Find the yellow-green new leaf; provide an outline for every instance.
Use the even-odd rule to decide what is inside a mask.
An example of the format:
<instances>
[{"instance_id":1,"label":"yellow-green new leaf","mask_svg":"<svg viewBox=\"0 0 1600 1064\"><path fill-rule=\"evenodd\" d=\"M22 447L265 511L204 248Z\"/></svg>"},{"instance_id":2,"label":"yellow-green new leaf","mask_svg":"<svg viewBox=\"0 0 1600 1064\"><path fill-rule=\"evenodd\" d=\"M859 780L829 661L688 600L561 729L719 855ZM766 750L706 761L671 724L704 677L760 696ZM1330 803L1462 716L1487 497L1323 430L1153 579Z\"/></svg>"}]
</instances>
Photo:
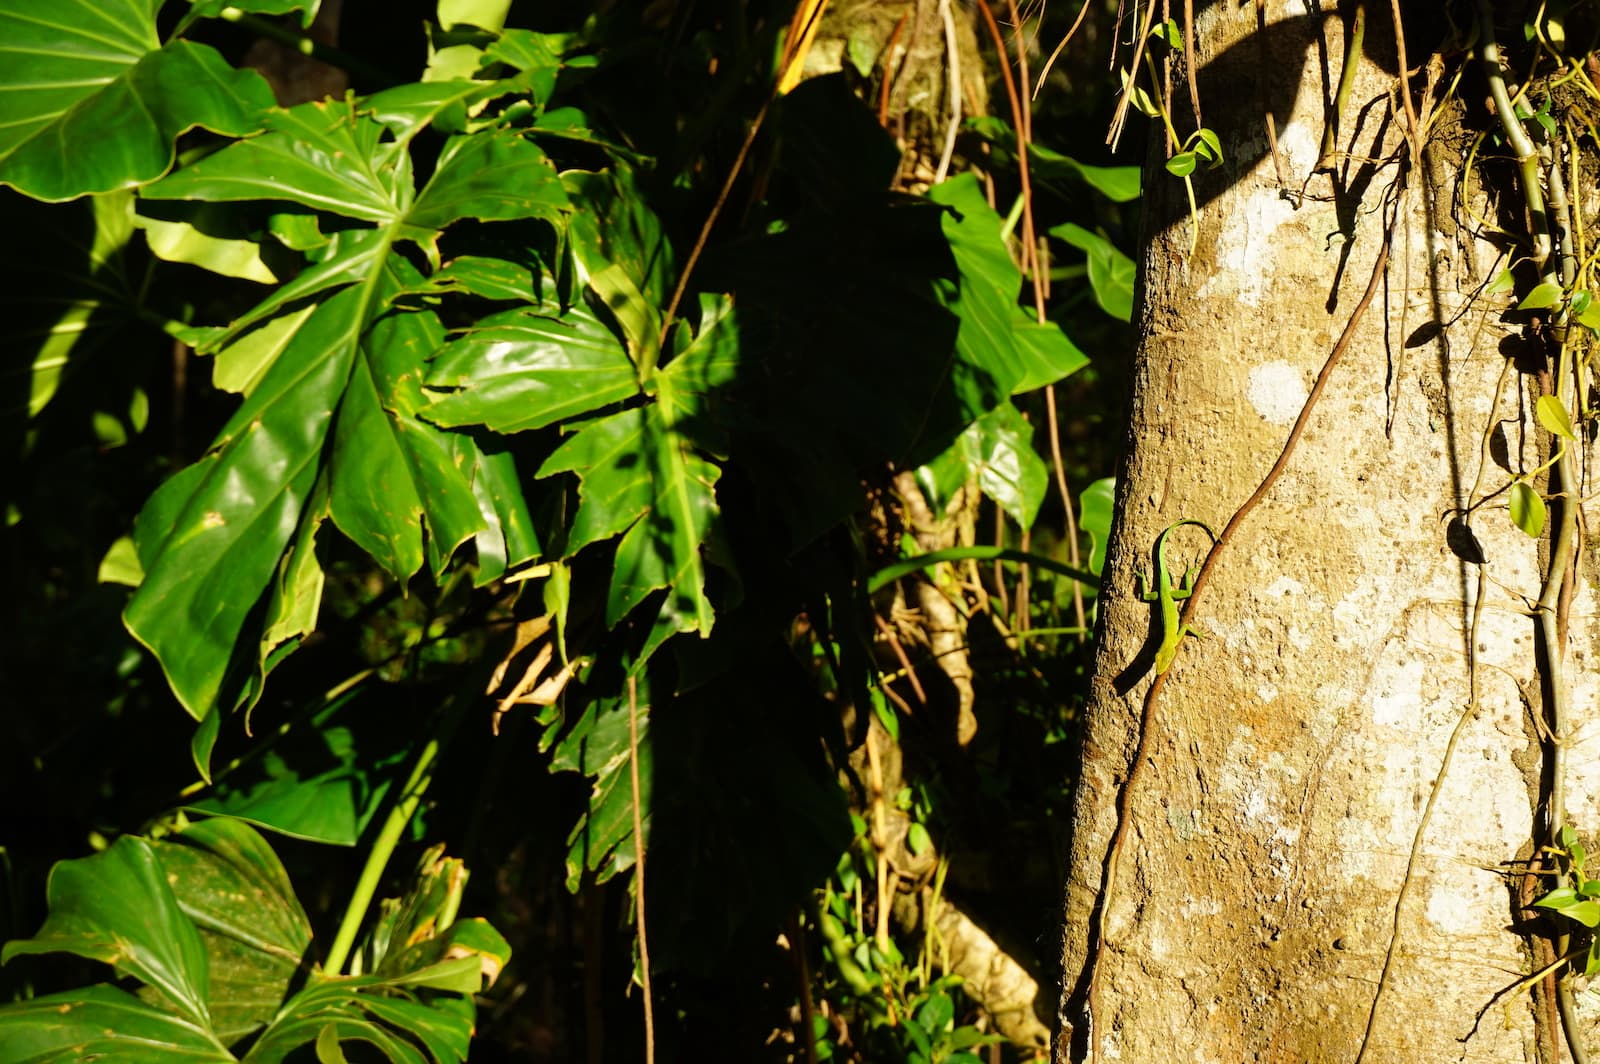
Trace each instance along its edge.
<instances>
[{"instance_id":1,"label":"yellow-green new leaf","mask_svg":"<svg viewBox=\"0 0 1600 1064\"><path fill-rule=\"evenodd\" d=\"M1536 415L1541 425L1552 434L1571 441L1576 441L1577 437L1568 412L1560 399L1553 395L1544 395L1539 398L1536 404Z\"/></svg>"},{"instance_id":2,"label":"yellow-green new leaf","mask_svg":"<svg viewBox=\"0 0 1600 1064\"><path fill-rule=\"evenodd\" d=\"M1534 488L1525 481L1518 480L1511 485L1509 493L1509 511L1512 522L1528 536L1535 538L1542 534L1547 518L1547 511L1545 502Z\"/></svg>"}]
</instances>

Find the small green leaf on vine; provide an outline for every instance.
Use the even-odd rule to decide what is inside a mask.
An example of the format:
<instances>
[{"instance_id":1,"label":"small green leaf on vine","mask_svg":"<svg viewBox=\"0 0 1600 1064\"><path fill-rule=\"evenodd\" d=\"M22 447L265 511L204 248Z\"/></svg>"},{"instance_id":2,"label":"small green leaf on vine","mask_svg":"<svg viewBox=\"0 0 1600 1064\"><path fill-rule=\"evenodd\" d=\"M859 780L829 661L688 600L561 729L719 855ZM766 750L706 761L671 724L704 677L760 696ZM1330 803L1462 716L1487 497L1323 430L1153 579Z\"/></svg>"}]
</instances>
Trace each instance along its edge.
<instances>
[{"instance_id":1,"label":"small green leaf on vine","mask_svg":"<svg viewBox=\"0 0 1600 1064\"><path fill-rule=\"evenodd\" d=\"M1187 151L1176 154L1166 161L1165 166L1168 172L1179 177L1186 177L1193 173L1197 165L1197 157L1195 152Z\"/></svg>"},{"instance_id":2,"label":"small green leaf on vine","mask_svg":"<svg viewBox=\"0 0 1600 1064\"><path fill-rule=\"evenodd\" d=\"M1539 398L1536 405L1536 415L1541 425L1552 434L1566 439L1576 441L1577 437L1568 412L1560 399L1553 395L1546 395Z\"/></svg>"},{"instance_id":3,"label":"small green leaf on vine","mask_svg":"<svg viewBox=\"0 0 1600 1064\"><path fill-rule=\"evenodd\" d=\"M1561 300L1562 292L1561 287L1553 282L1542 282L1533 289L1518 305L1519 310L1541 309L1551 307Z\"/></svg>"},{"instance_id":4,"label":"small green leaf on vine","mask_svg":"<svg viewBox=\"0 0 1600 1064\"><path fill-rule=\"evenodd\" d=\"M913 856L919 856L931 846L931 838L925 826L917 822L912 822L909 827L907 835L907 845Z\"/></svg>"},{"instance_id":5,"label":"small green leaf on vine","mask_svg":"<svg viewBox=\"0 0 1600 1064\"><path fill-rule=\"evenodd\" d=\"M1551 910L1588 928L1600 927L1600 903L1589 899L1581 898L1570 888L1563 887L1553 890L1534 902L1534 906Z\"/></svg>"},{"instance_id":6,"label":"small green leaf on vine","mask_svg":"<svg viewBox=\"0 0 1600 1064\"><path fill-rule=\"evenodd\" d=\"M1541 497L1527 482L1519 480L1511 485L1509 503L1510 515L1514 524L1528 536L1535 538L1542 534L1546 520L1546 507Z\"/></svg>"}]
</instances>

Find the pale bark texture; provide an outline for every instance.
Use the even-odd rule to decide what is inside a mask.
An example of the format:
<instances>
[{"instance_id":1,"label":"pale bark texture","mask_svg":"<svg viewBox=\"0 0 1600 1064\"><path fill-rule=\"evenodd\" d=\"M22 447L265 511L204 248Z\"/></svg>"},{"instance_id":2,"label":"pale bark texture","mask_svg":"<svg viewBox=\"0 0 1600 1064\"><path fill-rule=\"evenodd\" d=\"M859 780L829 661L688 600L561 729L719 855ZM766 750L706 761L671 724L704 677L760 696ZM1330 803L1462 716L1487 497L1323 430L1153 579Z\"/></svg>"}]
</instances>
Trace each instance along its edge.
<instances>
[{"instance_id":1,"label":"pale bark texture","mask_svg":"<svg viewBox=\"0 0 1600 1064\"><path fill-rule=\"evenodd\" d=\"M1389 4L1370 4L1363 62L1341 124L1337 173L1312 175L1345 48L1345 24L1333 9L1267 0L1261 29L1255 4L1196 5L1202 112L1228 157L1221 169L1197 172L1197 246L1182 183L1150 166L1131 430L1108 566L1066 898L1061 1060L1340 1062L1371 1062L1567 1060L1550 996L1511 989L1550 955L1548 943L1523 937L1532 887L1519 872L1542 838L1551 759L1541 742L1552 694L1532 604L1539 597L1550 549L1511 525L1504 488L1548 459L1550 437L1534 420L1542 351L1505 317L1516 295L1480 291L1507 261L1466 211L1526 231L1517 199L1460 178L1483 106L1446 104L1421 163L1397 190L1407 120L1400 107ZM1186 517L1220 530L1277 459L1313 381L1366 290L1392 212L1392 260L1285 473L1220 556L1196 619L1206 636L1186 641L1164 683L1143 768L1127 800L1128 829L1107 903L1104 947L1096 951L1101 889L1159 631L1134 586L1163 527ZM1566 817L1588 840L1599 826L1600 734L1592 718L1599 683L1592 559L1584 550L1570 601L1563 673L1576 724L1567 738ZM1188 527L1172 534L1171 562L1178 571L1205 552L1205 534ZM1424 809L1436 785L1440 795L1418 848L1405 904L1395 911ZM1577 993L1579 1028L1599 1046L1594 995ZM1180 71L1171 103L1181 131L1194 126ZM1086 993L1098 958L1098 1013L1088 1023ZM1372 1008L1397 930L1381 1008ZM1593 185L1579 191L1583 213L1593 218ZM1461 94L1484 92L1470 68Z\"/></svg>"}]
</instances>

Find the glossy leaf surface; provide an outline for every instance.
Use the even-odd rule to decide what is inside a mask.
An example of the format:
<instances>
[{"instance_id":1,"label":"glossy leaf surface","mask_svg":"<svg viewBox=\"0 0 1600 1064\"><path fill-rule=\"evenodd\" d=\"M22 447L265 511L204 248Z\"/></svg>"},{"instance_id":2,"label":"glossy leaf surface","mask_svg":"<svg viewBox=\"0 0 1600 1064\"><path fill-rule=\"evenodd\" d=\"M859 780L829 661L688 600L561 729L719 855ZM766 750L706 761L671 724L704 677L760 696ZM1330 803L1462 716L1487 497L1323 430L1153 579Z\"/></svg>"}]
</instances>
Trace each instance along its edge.
<instances>
[{"instance_id":1,"label":"glossy leaf surface","mask_svg":"<svg viewBox=\"0 0 1600 1064\"><path fill-rule=\"evenodd\" d=\"M57 201L136 185L157 178L173 164L175 137L196 125L226 135L242 135L254 130L257 113L273 104L270 89L257 72L232 68L212 47L181 40L161 46L156 34L157 0L10 0L0 10L0 181L39 199Z\"/></svg>"}]
</instances>

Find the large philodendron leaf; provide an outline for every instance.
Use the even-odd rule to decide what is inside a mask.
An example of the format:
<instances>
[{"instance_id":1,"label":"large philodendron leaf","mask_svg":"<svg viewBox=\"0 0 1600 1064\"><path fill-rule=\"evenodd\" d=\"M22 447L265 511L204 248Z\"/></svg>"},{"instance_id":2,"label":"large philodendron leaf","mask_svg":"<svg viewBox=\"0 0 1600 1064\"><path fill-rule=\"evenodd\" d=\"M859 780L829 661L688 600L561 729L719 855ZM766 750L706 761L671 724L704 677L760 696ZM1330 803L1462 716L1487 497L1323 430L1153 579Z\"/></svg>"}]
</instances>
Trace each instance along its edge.
<instances>
[{"instance_id":1,"label":"large philodendron leaf","mask_svg":"<svg viewBox=\"0 0 1600 1064\"><path fill-rule=\"evenodd\" d=\"M461 544L482 536L491 569L527 559L531 537L521 499L497 497L517 485L464 434L447 432L417 417L432 399L422 390L428 362L445 340L436 312L399 295L425 287L423 276L395 247L409 240L431 254L440 229L462 218L562 220L569 205L560 179L538 147L519 135L489 128L451 141L427 185L415 192L408 149L411 139L447 109L492 90L471 82L399 87L363 101L324 101L272 112L264 135L231 145L147 188L148 199L282 200L375 225L336 232L309 266L227 327L201 340L247 397L204 459L164 484L142 513L134 535L146 576L125 613L129 627L158 657L183 705L199 720L215 702L228 709L254 700L275 653L314 624L317 583L310 546L284 561L291 539L307 545L324 515L402 583L426 563L440 573ZM496 494L479 490L474 479L489 469L497 476ZM321 484L326 510L307 510L310 491ZM263 627L257 605L270 589L275 602Z\"/></svg>"},{"instance_id":2,"label":"large philodendron leaf","mask_svg":"<svg viewBox=\"0 0 1600 1064\"><path fill-rule=\"evenodd\" d=\"M0 1059L38 1064L76 1064L83 1061L103 1060L142 1064L235 1062L238 1058L219 1045L207 1029L111 985L103 984L0 1006Z\"/></svg>"},{"instance_id":3,"label":"large philodendron leaf","mask_svg":"<svg viewBox=\"0 0 1600 1064\"><path fill-rule=\"evenodd\" d=\"M211 47L187 41L159 42L154 19L161 0L9 0L0 7L0 180L35 198L56 201L138 185L161 176L173 163L175 137L196 126L240 137L256 130L259 114L274 103L269 86L256 71L234 69Z\"/></svg>"},{"instance_id":4,"label":"large philodendron leaf","mask_svg":"<svg viewBox=\"0 0 1600 1064\"><path fill-rule=\"evenodd\" d=\"M444 433L414 416L426 404L420 381L427 358L443 343L444 331L432 311L396 309L377 317L364 341L340 405L331 452L332 516L336 524L401 582L419 570L424 558L424 520L430 533L426 544L431 569L440 573L457 547L486 527L470 479L477 453L469 437ZM414 271L402 258L390 257L377 286L377 299L385 302Z\"/></svg>"},{"instance_id":5,"label":"large philodendron leaf","mask_svg":"<svg viewBox=\"0 0 1600 1064\"><path fill-rule=\"evenodd\" d=\"M158 991L168 1006L194 1027L209 1029L209 964L199 933L184 913L151 844L142 838L123 837L102 853L86 858L58 863L52 870L48 885L49 917L35 938L10 942L0 954L0 963L20 955L65 952L110 964L119 974L132 976ZM19 1059L0 1053L0 1059Z\"/></svg>"},{"instance_id":6,"label":"large philodendron leaf","mask_svg":"<svg viewBox=\"0 0 1600 1064\"><path fill-rule=\"evenodd\" d=\"M287 110L274 109L265 116L265 134L235 143L174 173L141 192L148 199L192 199L213 202L261 200L284 200L351 218L378 223L391 222L402 212L413 194L407 164L404 173L396 173L395 161L409 158L402 153L392 154L380 164L378 148L386 127L350 101L330 99L307 103Z\"/></svg>"},{"instance_id":7,"label":"large philodendron leaf","mask_svg":"<svg viewBox=\"0 0 1600 1064\"><path fill-rule=\"evenodd\" d=\"M203 458L164 483L148 501L135 524L134 537L145 576L123 614L129 630L156 654L182 704L199 721L224 693L224 681L235 656L266 656L252 649L259 637L241 643L248 619L276 572L319 474L323 448L333 416L328 400L344 391L369 306L363 286L346 287L320 305L288 343Z\"/></svg>"},{"instance_id":8,"label":"large philodendron leaf","mask_svg":"<svg viewBox=\"0 0 1600 1064\"><path fill-rule=\"evenodd\" d=\"M0 1060L54 1062L100 1059L137 1062L188 1061L276 1064L316 1043L322 1060L324 1046L344 1041L374 1045L391 1061L449 1064L464 1060L472 1031L472 996L491 983L511 955L503 939L481 919L460 920L439 931L448 916L437 909L421 914L381 973L354 978L326 976L311 967L312 933L282 864L258 833L237 820L205 820L159 842L124 836L102 855L59 863L50 875L50 916L36 938L7 944L3 957L64 951L103 961L148 985L147 1000L105 983L0 1007ZM466 875L459 862L443 862L456 885L451 909ZM257 1033L242 1057L228 1051Z\"/></svg>"},{"instance_id":9,"label":"large philodendron leaf","mask_svg":"<svg viewBox=\"0 0 1600 1064\"><path fill-rule=\"evenodd\" d=\"M307 973L312 935L310 922L296 898L285 870L265 840L242 822L224 818L203 820L154 845L159 860L173 884L180 909L196 928L208 956L210 1020L217 1037L228 1046L270 1023L289 988Z\"/></svg>"}]
</instances>

